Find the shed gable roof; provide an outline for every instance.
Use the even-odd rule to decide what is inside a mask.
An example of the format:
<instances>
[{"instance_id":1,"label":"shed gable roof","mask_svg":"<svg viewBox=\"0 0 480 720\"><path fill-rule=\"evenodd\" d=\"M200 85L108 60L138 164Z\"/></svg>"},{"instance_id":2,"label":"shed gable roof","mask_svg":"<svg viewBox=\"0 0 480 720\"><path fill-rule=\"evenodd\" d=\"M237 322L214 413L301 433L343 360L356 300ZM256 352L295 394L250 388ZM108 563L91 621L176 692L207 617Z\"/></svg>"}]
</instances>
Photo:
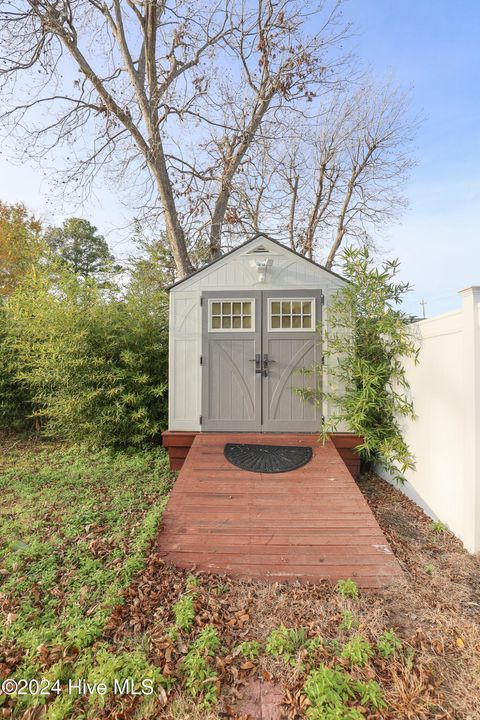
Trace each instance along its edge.
<instances>
[{"instance_id":1,"label":"shed gable roof","mask_svg":"<svg viewBox=\"0 0 480 720\"><path fill-rule=\"evenodd\" d=\"M257 255L269 254L268 243L273 243L302 261L314 266L323 271L346 283L349 281L337 273L310 259L290 248L286 245L263 233L257 233L253 237L197 270L186 277L179 280L170 286L168 290L175 288L195 277L198 279L202 273L209 271L214 265L239 252L246 249L248 245L252 244L264 238L267 242L254 247L246 254Z\"/></svg>"}]
</instances>

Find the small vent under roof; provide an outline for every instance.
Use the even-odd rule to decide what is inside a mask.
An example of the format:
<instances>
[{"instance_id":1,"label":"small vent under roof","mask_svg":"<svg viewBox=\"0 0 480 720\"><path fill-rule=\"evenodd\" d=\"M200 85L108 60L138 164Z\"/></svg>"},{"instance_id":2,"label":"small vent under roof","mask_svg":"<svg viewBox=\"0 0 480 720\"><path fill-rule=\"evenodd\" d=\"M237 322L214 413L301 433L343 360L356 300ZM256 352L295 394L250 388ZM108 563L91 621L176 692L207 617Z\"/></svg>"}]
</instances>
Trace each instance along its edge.
<instances>
[{"instance_id":1,"label":"small vent under roof","mask_svg":"<svg viewBox=\"0 0 480 720\"><path fill-rule=\"evenodd\" d=\"M262 245L258 245L247 253L248 254L254 254L267 253L269 252L267 248L266 247Z\"/></svg>"}]
</instances>

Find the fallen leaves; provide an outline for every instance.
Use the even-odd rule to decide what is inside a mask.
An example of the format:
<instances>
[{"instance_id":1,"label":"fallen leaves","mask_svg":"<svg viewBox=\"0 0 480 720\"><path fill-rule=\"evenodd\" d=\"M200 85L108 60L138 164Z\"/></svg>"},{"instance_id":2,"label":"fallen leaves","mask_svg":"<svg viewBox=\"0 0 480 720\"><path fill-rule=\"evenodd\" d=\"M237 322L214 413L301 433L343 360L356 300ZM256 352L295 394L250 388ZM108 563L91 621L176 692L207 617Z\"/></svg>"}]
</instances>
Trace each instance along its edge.
<instances>
[{"instance_id":1,"label":"fallen leaves","mask_svg":"<svg viewBox=\"0 0 480 720\"><path fill-rule=\"evenodd\" d=\"M282 716L292 719L304 717L309 702L302 692L304 677L312 663L342 664L333 644L346 642L348 632L340 629L343 610L354 610L362 632L373 642L384 629L394 627L408 652L405 657L386 660L376 656L370 665L358 671L360 679L380 682L390 706L381 713L382 720L463 720L480 716L480 692L473 673L480 665L480 562L465 553L449 532L443 534L441 546L432 542L429 522L417 507L395 489L373 477L361 484L391 545L406 570L406 581L383 594L364 594L353 606L342 600L325 584L311 585L264 583L196 573L194 626L190 632L181 634L174 642L166 633L174 621L172 606L186 591L188 572L165 564L153 543L144 569L123 593L123 603L114 608L101 640L114 652L144 647L149 659L168 679L177 678L172 690L157 686L158 696L147 709L145 719L168 718L171 704L181 690L181 664L192 642L204 626L213 625L221 638L221 647L212 664L212 677L220 694L220 705L211 716L253 720L255 713L245 709L260 686L273 691L283 705ZM241 642L251 640L263 643L271 630L282 624L289 627L304 627L309 638L321 636L328 644L317 649L313 660L304 649L299 652L294 668L279 658L266 657L262 650L258 659L249 660L235 650ZM81 526L77 541L93 560L107 562L114 546L106 524L91 522ZM139 698L108 698L105 708L94 712L97 720L130 720L141 715ZM32 652L40 667L46 671L56 663L74 663L79 651L44 642ZM49 589L33 583L30 598L35 607L49 593L62 604L68 596L70 583L75 580L75 568L68 568ZM22 659L22 650L13 642L0 646L0 678L10 677ZM19 606L0 593L0 617L9 628L18 618ZM92 599L89 607L89 577L77 590L82 616L89 617L99 605ZM425 576L424 567L435 556L435 576ZM371 710L365 713L366 720L381 719ZM25 720L41 720L32 712ZM0 583L8 576L8 572L0 572ZM0 712L12 713L8 703Z\"/></svg>"}]
</instances>

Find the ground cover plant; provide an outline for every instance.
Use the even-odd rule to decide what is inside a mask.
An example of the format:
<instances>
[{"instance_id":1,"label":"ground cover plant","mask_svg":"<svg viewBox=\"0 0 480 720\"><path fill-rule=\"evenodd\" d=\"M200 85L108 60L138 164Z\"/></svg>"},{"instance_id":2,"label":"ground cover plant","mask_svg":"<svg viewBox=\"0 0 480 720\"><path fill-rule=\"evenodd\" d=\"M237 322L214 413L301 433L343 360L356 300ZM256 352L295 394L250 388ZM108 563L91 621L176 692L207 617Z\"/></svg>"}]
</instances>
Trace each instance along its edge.
<instances>
[{"instance_id":1,"label":"ground cover plant","mask_svg":"<svg viewBox=\"0 0 480 720\"><path fill-rule=\"evenodd\" d=\"M336 586L265 583L179 570L166 564L155 547L155 535L171 479L162 450L113 453L45 443L25 443L11 438L3 444L4 455L1 466L0 671L2 677L48 678L65 684L68 677L112 685L116 679L133 678L137 690L145 679L153 684L154 694L99 695L2 696L1 715L26 720L75 718L106 720L217 720L221 718L341 720L473 720L480 715L480 561L466 553L449 531L435 532L429 519L401 493L371 474L359 482L405 572L405 578L381 593L364 593L350 577Z\"/></svg>"},{"instance_id":2,"label":"ground cover plant","mask_svg":"<svg viewBox=\"0 0 480 720\"><path fill-rule=\"evenodd\" d=\"M153 667L140 647L125 655L119 647L112 655L104 637L105 627L114 607L121 601L121 593L143 567L145 554L162 514L170 484L170 475L164 453L161 449L133 453L86 450L82 448L10 439L2 442L0 468L0 667L1 677L47 678L51 681L82 677L99 680L121 671L127 675L133 671L147 673L162 683L161 673ZM50 717L80 716L77 697L60 694L50 705ZM15 716L27 713L36 698L26 695L17 698ZM8 717L8 699L4 695L0 697L0 713Z\"/></svg>"}]
</instances>

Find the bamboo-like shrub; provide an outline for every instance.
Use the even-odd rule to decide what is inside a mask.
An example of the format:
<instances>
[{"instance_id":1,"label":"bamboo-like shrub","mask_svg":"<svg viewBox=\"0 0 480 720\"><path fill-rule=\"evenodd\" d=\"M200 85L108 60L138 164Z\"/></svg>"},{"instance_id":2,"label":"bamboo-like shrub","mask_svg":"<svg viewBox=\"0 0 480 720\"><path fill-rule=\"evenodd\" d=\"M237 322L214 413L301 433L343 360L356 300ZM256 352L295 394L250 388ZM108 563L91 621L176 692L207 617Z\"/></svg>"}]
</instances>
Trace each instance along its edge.
<instances>
[{"instance_id":1,"label":"bamboo-like shrub","mask_svg":"<svg viewBox=\"0 0 480 720\"><path fill-rule=\"evenodd\" d=\"M325 363L322 369L325 382L315 391L303 392L304 397L328 403L329 414L320 432L323 438L342 427L362 436L364 441L357 449L364 461L370 464L379 459L395 480L403 482L405 470L414 469L414 459L402 435L401 418L415 418L403 361L408 358L418 361L418 348L410 315L401 309L402 302L410 287L409 283L398 281L399 260L390 260L376 266L367 247L345 249L343 256L343 275L349 282L333 296L328 308L328 317L319 331L322 335Z\"/></svg>"}]
</instances>

